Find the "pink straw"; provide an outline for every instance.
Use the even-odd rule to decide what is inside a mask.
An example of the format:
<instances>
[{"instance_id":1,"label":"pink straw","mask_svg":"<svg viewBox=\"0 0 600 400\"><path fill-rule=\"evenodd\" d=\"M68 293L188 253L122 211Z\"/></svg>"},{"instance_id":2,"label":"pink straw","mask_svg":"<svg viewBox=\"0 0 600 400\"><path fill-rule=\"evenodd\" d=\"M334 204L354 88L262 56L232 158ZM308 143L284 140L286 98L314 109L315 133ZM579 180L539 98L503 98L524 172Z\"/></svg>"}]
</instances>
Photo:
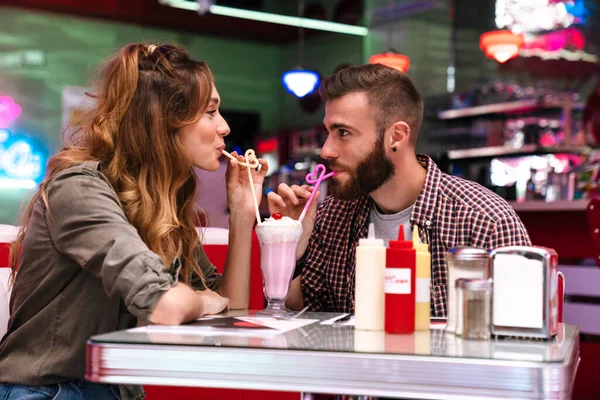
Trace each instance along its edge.
<instances>
[{"instance_id":1,"label":"pink straw","mask_svg":"<svg viewBox=\"0 0 600 400\"><path fill-rule=\"evenodd\" d=\"M298 220L301 223L317 191L319 186L322 181L329 178L335 174L335 172L331 172L325 175L326 170L325 166L321 164L317 164L313 172L308 174L305 179L307 183L315 186Z\"/></svg>"}]
</instances>

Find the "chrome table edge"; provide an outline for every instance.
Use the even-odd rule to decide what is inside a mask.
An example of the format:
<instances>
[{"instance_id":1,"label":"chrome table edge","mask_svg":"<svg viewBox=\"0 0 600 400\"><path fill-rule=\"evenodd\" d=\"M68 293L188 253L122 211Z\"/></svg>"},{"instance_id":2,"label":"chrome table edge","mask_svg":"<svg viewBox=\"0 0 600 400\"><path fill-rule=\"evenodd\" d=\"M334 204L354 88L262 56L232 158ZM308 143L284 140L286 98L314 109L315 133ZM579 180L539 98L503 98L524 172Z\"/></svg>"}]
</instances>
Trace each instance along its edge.
<instances>
[{"instance_id":1,"label":"chrome table edge","mask_svg":"<svg viewBox=\"0 0 600 400\"><path fill-rule=\"evenodd\" d=\"M103 383L180 386L331 393L440 400L479 399L570 399L579 359L579 336L577 331L566 360L559 363L538 363L530 361L521 361L389 354L351 353L321 351L260 349L174 345L124 344L89 341L87 345L87 363L86 380Z\"/></svg>"}]
</instances>

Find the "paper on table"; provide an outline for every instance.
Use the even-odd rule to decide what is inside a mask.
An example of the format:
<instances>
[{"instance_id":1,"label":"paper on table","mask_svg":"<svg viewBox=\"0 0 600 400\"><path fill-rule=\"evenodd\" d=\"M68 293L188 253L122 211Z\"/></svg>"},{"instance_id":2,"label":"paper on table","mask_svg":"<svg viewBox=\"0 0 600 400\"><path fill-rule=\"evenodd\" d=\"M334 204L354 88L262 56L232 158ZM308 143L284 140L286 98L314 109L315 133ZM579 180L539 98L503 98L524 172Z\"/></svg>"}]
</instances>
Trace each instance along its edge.
<instances>
[{"instance_id":1,"label":"paper on table","mask_svg":"<svg viewBox=\"0 0 600 400\"><path fill-rule=\"evenodd\" d=\"M130 332L140 332L170 334L185 335L212 336L230 336L259 337L276 335L282 333L275 329L261 325L253 324L230 317L218 317L216 318L202 318L188 324L172 326L152 325L131 329Z\"/></svg>"},{"instance_id":2,"label":"paper on table","mask_svg":"<svg viewBox=\"0 0 600 400\"><path fill-rule=\"evenodd\" d=\"M241 320L248 322L262 325L266 327L275 329L280 332L286 332L320 321L317 319L279 319L264 317L248 316L250 317L236 317Z\"/></svg>"},{"instance_id":3,"label":"paper on table","mask_svg":"<svg viewBox=\"0 0 600 400\"><path fill-rule=\"evenodd\" d=\"M191 323L177 326L150 325L143 327L130 329L131 332L141 332L171 334L210 336L233 336L256 337L273 336L319 321L306 319L292 320L279 320L271 318L245 317L227 317L217 316L211 317L201 318Z\"/></svg>"}]
</instances>

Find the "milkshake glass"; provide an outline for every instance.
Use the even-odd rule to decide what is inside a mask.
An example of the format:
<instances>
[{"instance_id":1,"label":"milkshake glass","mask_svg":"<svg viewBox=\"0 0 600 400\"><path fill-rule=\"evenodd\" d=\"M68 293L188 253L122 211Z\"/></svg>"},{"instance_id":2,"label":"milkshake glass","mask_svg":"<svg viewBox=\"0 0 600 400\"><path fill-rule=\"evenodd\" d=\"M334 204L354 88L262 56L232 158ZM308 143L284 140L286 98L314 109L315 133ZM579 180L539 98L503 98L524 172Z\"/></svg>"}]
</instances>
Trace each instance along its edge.
<instances>
[{"instance_id":1,"label":"milkshake glass","mask_svg":"<svg viewBox=\"0 0 600 400\"><path fill-rule=\"evenodd\" d=\"M303 229L301 223L288 217L284 217L279 219L269 218L255 228L261 249L261 270L263 278L263 284L264 294L268 302L267 308L256 315L286 317L293 313L285 307L285 301L288 295L290 285L296 265L296 251Z\"/></svg>"}]
</instances>

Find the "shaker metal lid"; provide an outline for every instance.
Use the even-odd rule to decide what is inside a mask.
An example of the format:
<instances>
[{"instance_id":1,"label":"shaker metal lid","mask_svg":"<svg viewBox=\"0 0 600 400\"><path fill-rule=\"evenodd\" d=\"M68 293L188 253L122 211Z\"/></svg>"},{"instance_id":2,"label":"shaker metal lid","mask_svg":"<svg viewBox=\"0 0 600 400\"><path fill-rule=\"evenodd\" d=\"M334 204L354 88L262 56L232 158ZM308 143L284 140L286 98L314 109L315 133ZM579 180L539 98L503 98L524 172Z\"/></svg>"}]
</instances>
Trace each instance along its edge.
<instances>
[{"instance_id":1,"label":"shaker metal lid","mask_svg":"<svg viewBox=\"0 0 600 400\"><path fill-rule=\"evenodd\" d=\"M464 283L463 284L463 288L466 290L476 290L474 291L491 290L492 288L492 280L490 279L466 279Z\"/></svg>"},{"instance_id":2,"label":"shaker metal lid","mask_svg":"<svg viewBox=\"0 0 600 400\"><path fill-rule=\"evenodd\" d=\"M465 287L465 283L471 280L472 279L464 278L460 278L455 280L455 287L458 288L463 288Z\"/></svg>"},{"instance_id":3,"label":"shaker metal lid","mask_svg":"<svg viewBox=\"0 0 600 400\"><path fill-rule=\"evenodd\" d=\"M488 251L484 249L475 247L462 246L460 247L456 247L449 249L447 254L450 258L458 260L480 260L488 258Z\"/></svg>"}]
</instances>

